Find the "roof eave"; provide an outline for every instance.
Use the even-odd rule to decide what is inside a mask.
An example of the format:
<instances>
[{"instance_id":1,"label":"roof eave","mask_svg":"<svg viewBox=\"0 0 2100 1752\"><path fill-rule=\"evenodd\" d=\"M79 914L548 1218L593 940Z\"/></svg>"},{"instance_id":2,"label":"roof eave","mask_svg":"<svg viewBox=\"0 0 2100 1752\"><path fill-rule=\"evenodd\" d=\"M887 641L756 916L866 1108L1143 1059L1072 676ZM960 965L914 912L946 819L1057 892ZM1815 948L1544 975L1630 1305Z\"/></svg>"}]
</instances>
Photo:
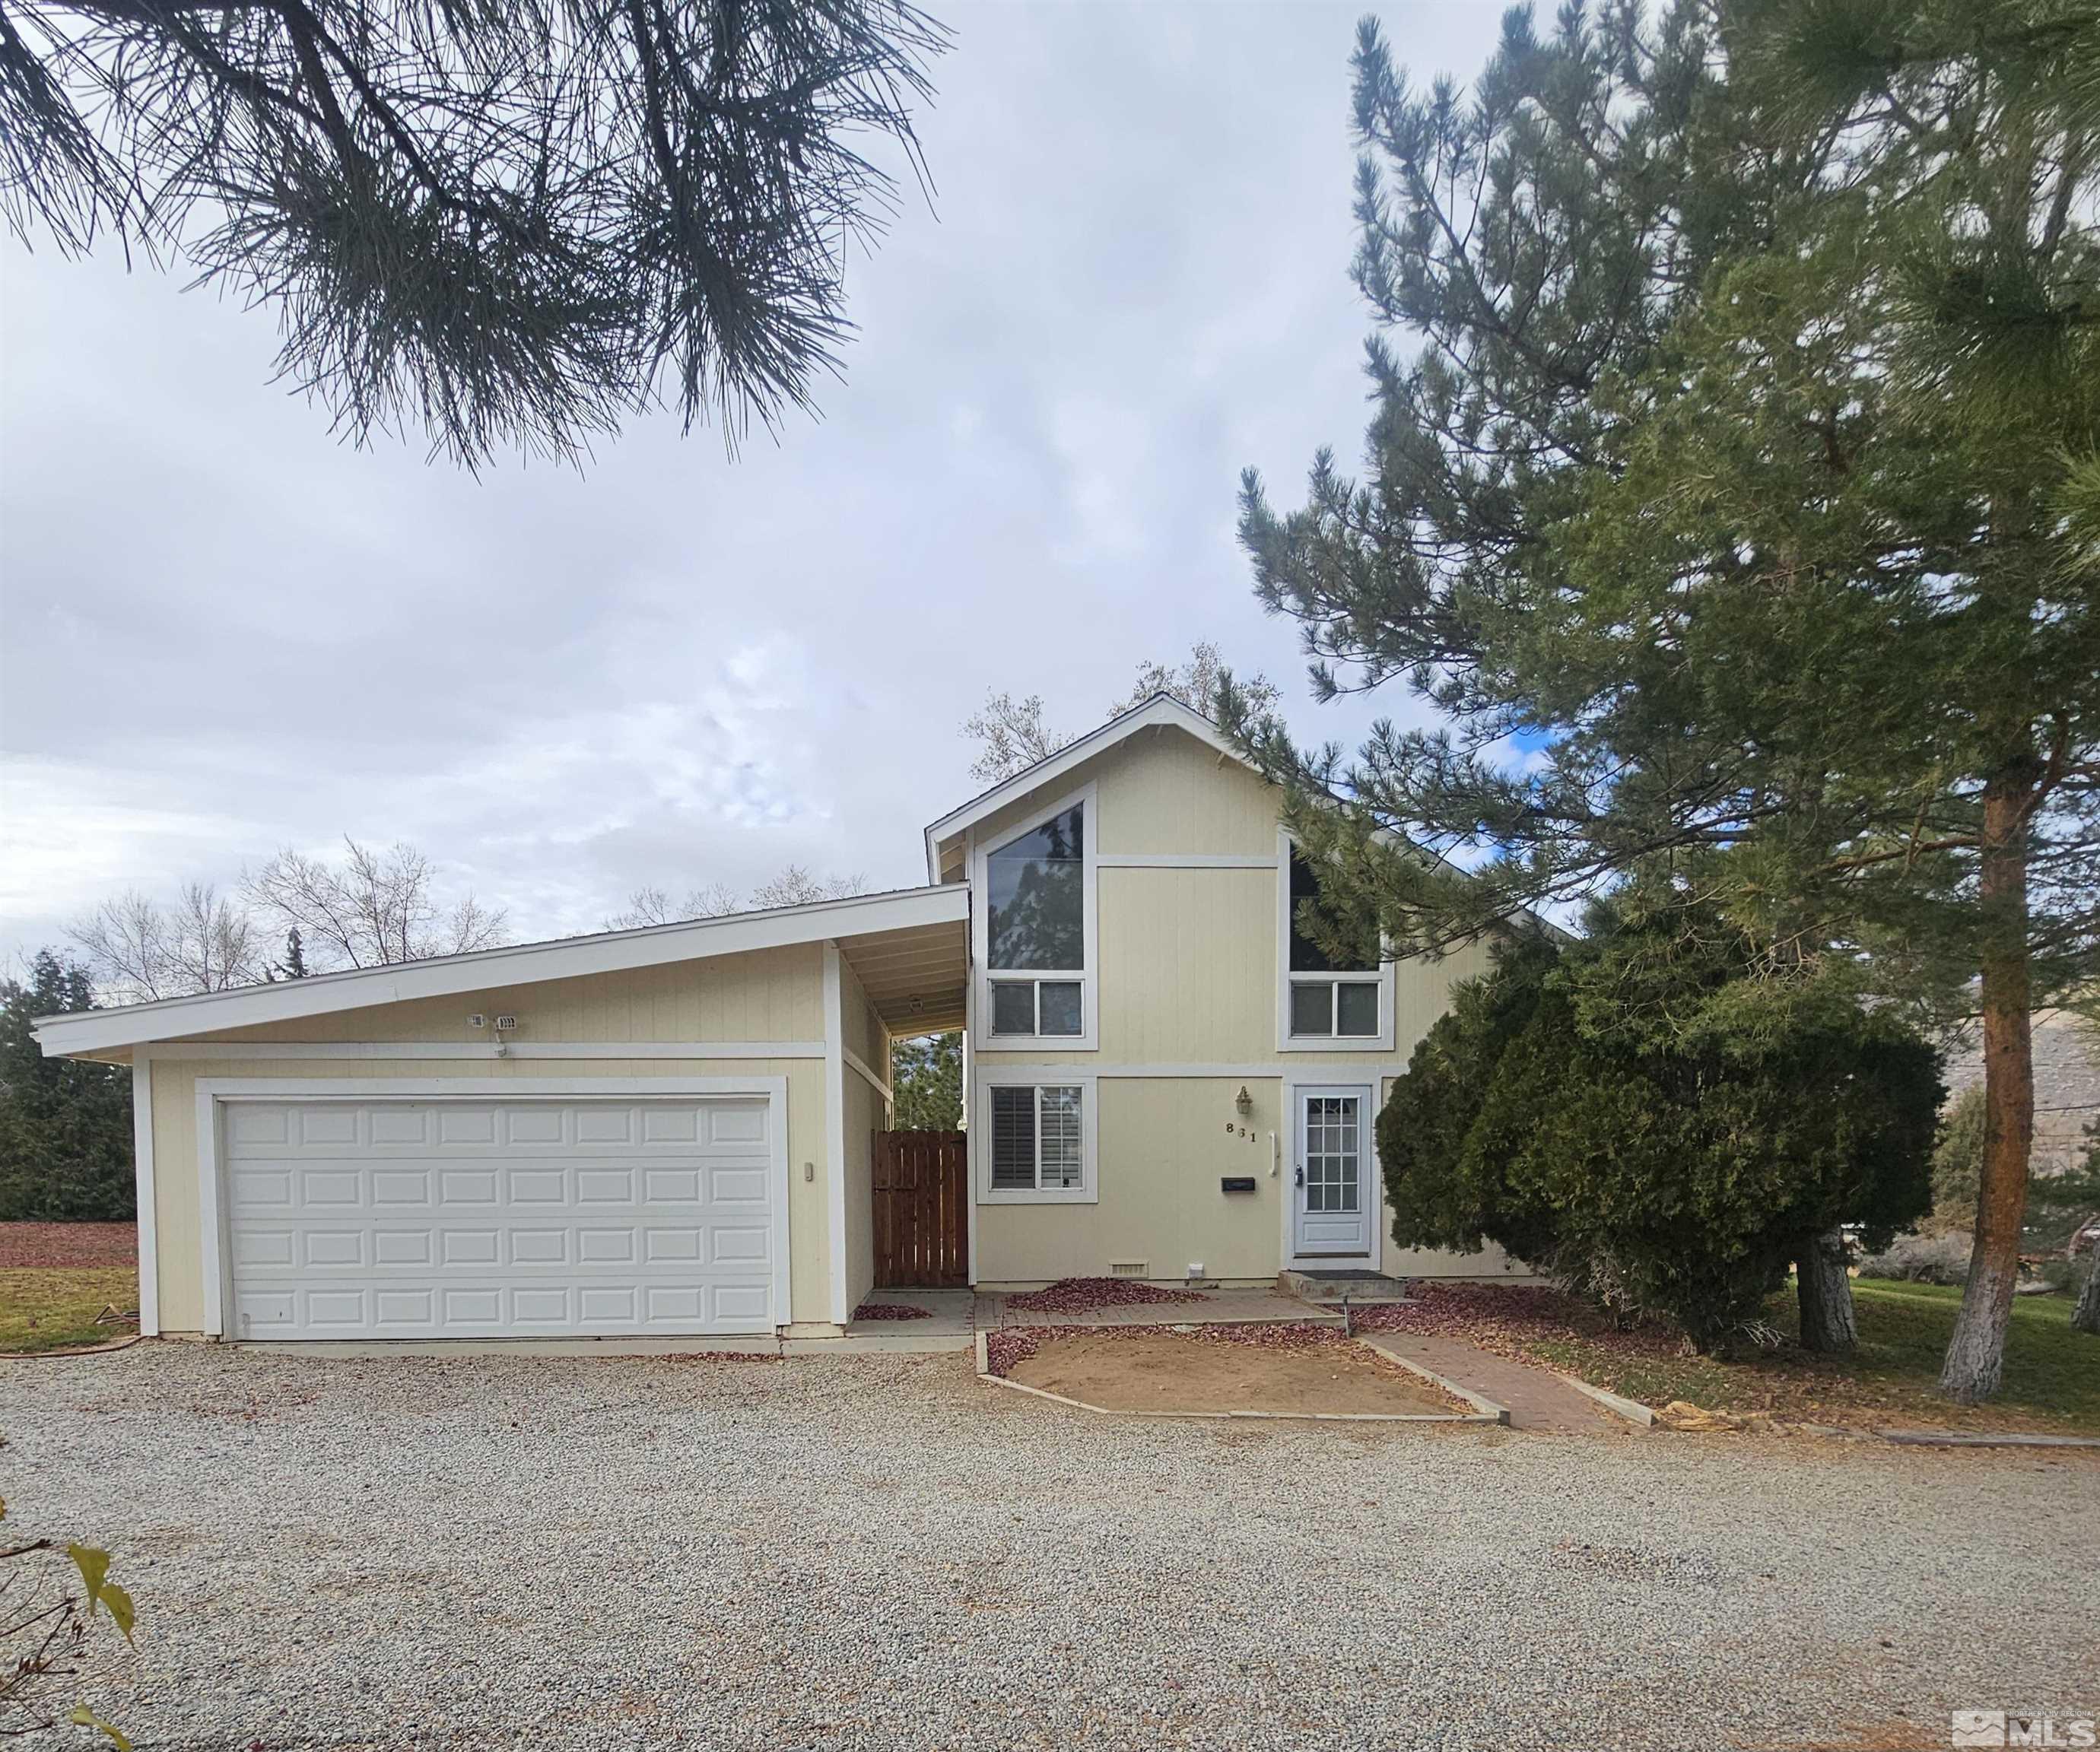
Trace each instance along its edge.
<instances>
[{"instance_id":1,"label":"roof eave","mask_svg":"<svg viewBox=\"0 0 2100 1752\"><path fill-rule=\"evenodd\" d=\"M927 925L967 922L968 892L956 885L933 886L781 909L492 949L126 1006L36 1018L33 1030L46 1056L64 1056L461 993L595 975Z\"/></svg>"}]
</instances>

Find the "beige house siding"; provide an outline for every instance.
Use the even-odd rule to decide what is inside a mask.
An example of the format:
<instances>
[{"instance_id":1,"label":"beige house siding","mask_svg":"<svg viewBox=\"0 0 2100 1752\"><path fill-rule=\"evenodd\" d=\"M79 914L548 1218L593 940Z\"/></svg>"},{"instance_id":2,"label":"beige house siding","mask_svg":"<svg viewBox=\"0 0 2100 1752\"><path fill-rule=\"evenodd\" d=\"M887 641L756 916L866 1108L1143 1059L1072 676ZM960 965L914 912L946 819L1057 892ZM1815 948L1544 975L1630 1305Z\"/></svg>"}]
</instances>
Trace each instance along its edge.
<instances>
[{"instance_id":1,"label":"beige house siding","mask_svg":"<svg viewBox=\"0 0 2100 1752\"><path fill-rule=\"evenodd\" d=\"M981 847L1060 798L1092 784L1097 786L1096 820L1092 825L1100 853L1273 856L1277 821L1274 790L1247 769L1177 729L1145 729L1007 804L971 830L974 842Z\"/></svg>"},{"instance_id":2,"label":"beige house siding","mask_svg":"<svg viewBox=\"0 0 2100 1752\"><path fill-rule=\"evenodd\" d=\"M1278 1049L1278 794L1245 768L1177 729L1148 729L1009 804L970 831L979 847L1088 784L1095 788L1092 850L1097 859L1146 856L1261 860L1259 867L1101 864L1096 868L1097 1051L976 1044L977 1065L1065 1066L1096 1076L1098 1204L979 1204L975 1274L986 1284L1033 1283L1142 1261L1149 1277L1180 1280L1195 1262L1215 1279L1272 1278L1282 1264L1288 1175L1286 1080L1370 1084L1383 1093L1448 1002L1451 985L1489 970L1485 944L1397 965L1392 980L1393 1048L1326 1052ZM1399 1254L1383 1207L1373 1256L1414 1275L1499 1275L1501 1255ZM1221 1194L1221 1176L1255 1174L1255 1194ZM1255 1108L1242 1121L1233 1099L1245 1084ZM1255 1133L1251 1142L1228 1133L1227 1121Z\"/></svg>"},{"instance_id":3,"label":"beige house siding","mask_svg":"<svg viewBox=\"0 0 2100 1752\"><path fill-rule=\"evenodd\" d=\"M1269 1136L1281 1124L1277 1083L1249 1085L1256 1110L1245 1125L1256 1134L1251 1142L1225 1134L1240 1079L1103 1079L1098 1082L1099 1203L1079 1204L984 1204L977 1209L977 1277L988 1284L1042 1282L1064 1276L1101 1274L1116 1266L1140 1264L1149 1279L1181 1279L1191 1262L1201 1262L1211 1276L1229 1279L1273 1278L1277 1268L1282 1178L1273 1174ZM1255 1193L1224 1195L1218 1184L1224 1174L1256 1176Z\"/></svg>"},{"instance_id":4,"label":"beige house siding","mask_svg":"<svg viewBox=\"0 0 2100 1752\"><path fill-rule=\"evenodd\" d=\"M470 1014L510 1014L519 1019L516 1043L651 1041L813 1042L823 1038L819 945L807 944L382 1006L223 1032L224 1039L270 1041L453 1041L488 1046L493 1037L466 1026Z\"/></svg>"}]
</instances>

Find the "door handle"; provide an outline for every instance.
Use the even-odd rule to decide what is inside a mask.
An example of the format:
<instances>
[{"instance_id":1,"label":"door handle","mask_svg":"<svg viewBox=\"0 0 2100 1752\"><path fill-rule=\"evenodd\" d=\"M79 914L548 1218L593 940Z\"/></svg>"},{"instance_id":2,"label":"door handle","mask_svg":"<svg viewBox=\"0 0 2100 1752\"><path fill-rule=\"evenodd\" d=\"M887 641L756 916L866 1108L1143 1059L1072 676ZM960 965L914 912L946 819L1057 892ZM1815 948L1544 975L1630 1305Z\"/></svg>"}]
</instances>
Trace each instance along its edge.
<instances>
[{"instance_id":1,"label":"door handle","mask_svg":"<svg viewBox=\"0 0 2100 1752\"><path fill-rule=\"evenodd\" d=\"M1305 1184L1305 1170L1301 1164L1294 1169L1294 1185L1301 1187Z\"/></svg>"}]
</instances>

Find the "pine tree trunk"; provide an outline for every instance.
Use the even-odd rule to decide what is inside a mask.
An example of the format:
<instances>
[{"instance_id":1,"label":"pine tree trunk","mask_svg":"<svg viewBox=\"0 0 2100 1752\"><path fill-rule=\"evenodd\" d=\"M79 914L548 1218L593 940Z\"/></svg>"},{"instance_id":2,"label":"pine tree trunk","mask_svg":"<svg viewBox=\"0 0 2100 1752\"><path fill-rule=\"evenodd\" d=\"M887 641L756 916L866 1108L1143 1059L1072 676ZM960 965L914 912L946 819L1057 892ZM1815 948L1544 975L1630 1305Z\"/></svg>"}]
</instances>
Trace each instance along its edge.
<instances>
[{"instance_id":1,"label":"pine tree trunk","mask_svg":"<svg viewBox=\"0 0 2100 1752\"><path fill-rule=\"evenodd\" d=\"M2100 1336L2100 1243L2095 1243L2085 1284L2071 1318L2073 1328Z\"/></svg>"},{"instance_id":2,"label":"pine tree trunk","mask_svg":"<svg viewBox=\"0 0 2100 1752\"><path fill-rule=\"evenodd\" d=\"M1974 1244L1969 1275L1939 1383L1941 1390L1961 1404L1974 1404L1995 1394L2002 1380L2005 1343L2017 1280L2033 1126L2033 1075L2030 1018L2031 980L2027 941L2027 814L2032 780L2019 766L1993 776L1984 788L1980 883L1983 927L1981 984L1985 1081L1985 1132Z\"/></svg>"},{"instance_id":3,"label":"pine tree trunk","mask_svg":"<svg viewBox=\"0 0 2100 1752\"><path fill-rule=\"evenodd\" d=\"M1810 1351L1834 1354L1851 1353L1857 1345L1857 1330L1844 1240L1841 1229L1833 1228L1805 1243L1796 1261L1801 1344Z\"/></svg>"}]
</instances>

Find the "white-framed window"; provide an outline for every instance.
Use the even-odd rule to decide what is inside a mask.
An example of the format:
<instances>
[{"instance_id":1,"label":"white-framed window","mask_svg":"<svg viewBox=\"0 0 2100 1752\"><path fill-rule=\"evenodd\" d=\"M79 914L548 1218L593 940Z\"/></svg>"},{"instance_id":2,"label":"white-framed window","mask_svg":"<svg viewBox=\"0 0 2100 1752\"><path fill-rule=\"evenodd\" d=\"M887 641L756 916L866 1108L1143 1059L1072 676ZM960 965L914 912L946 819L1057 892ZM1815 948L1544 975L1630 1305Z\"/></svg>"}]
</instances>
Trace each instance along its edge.
<instances>
[{"instance_id":1,"label":"white-framed window","mask_svg":"<svg viewBox=\"0 0 2100 1752\"><path fill-rule=\"evenodd\" d=\"M1366 941L1354 955L1336 957L1301 928L1300 905L1318 892L1317 871L1285 834L1278 834L1278 1049L1292 1051L1370 1051L1390 1050L1393 1037L1393 971L1374 941Z\"/></svg>"},{"instance_id":2,"label":"white-framed window","mask_svg":"<svg viewBox=\"0 0 2100 1752\"><path fill-rule=\"evenodd\" d=\"M977 1130L972 1140L971 1156L977 1162L980 1201L983 1203L1096 1203L1095 1177L1096 1125L1094 1080L1054 1066L1023 1070L1004 1069L982 1076L977 1094Z\"/></svg>"},{"instance_id":3,"label":"white-framed window","mask_svg":"<svg viewBox=\"0 0 2100 1752\"><path fill-rule=\"evenodd\" d=\"M1094 1047L1095 868L1092 845L1093 791L1091 786L1061 801L977 849L973 860L976 891L972 926L977 935L978 1043L993 1048L1029 1045L1090 1050Z\"/></svg>"}]
</instances>

